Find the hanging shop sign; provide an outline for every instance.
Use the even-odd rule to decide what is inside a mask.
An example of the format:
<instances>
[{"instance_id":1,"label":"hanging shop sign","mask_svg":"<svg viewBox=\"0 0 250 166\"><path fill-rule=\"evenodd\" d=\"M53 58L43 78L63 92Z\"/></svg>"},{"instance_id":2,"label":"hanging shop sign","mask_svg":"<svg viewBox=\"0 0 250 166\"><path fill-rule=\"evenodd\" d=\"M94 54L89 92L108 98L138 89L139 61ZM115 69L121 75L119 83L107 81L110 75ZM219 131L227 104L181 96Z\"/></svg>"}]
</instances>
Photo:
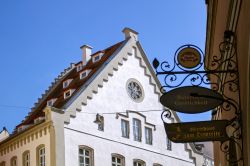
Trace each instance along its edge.
<instances>
[{"instance_id":1,"label":"hanging shop sign","mask_svg":"<svg viewBox=\"0 0 250 166\"><path fill-rule=\"evenodd\" d=\"M215 121L205 121L195 122L175 123L164 123L166 133L167 133L168 138L172 141L177 143L192 142L216 141L225 141L230 139L227 135L226 130L226 126L228 125L228 121L226 120L217 120Z\"/></svg>"},{"instance_id":2,"label":"hanging shop sign","mask_svg":"<svg viewBox=\"0 0 250 166\"><path fill-rule=\"evenodd\" d=\"M201 55L200 53L196 48L192 47L186 47L179 51L179 52L177 56L177 60L180 65L185 68L189 69L194 68L200 64L201 62Z\"/></svg>"},{"instance_id":3,"label":"hanging shop sign","mask_svg":"<svg viewBox=\"0 0 250 166\"><path fill-rule=\"evenodd\" d=\"M205 112L210 110L222 104L224 100L221 94L217 93L217 92L207 88L194 86L184 86L186 87L177 88L170 91L162 95L160 99L161 104L175 111L179 112L192 114Z\"/></svg>"}]
</instances>

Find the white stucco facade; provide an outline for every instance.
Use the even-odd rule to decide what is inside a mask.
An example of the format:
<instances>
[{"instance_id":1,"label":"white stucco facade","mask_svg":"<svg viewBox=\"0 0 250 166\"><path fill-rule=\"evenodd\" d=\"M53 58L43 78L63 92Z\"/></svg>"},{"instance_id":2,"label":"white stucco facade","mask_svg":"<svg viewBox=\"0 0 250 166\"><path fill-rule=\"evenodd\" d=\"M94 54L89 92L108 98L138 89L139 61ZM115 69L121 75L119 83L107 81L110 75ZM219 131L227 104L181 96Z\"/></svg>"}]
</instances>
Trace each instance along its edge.
<instances>
[{"instance_id":1,"label":"white stucco facade","mask_svg":"<svg viewBox=\"0 0 250 166\"><path fill-rule=\"evenodd\" d=\"M94 152L94 163L96 166L107 165L111 165L111 155L115 153L125 157L126 166L133 166L133 159L139 159L145 161L146 165L152 165L156 163L163 165L187 166L195 165L196 160L193 157L190 146L186 144L178 144L172 143L172 150L167 150L166 136L161 118L161 113L163 108L159 101L160 94L158 84L144 60L145 56L136 39L131 37L128 41L102 70L83 92L72 101L64 111L73 113L77 108L76 112L64 126L65 156L65 166L78 165L78 150L79 146L86 146L92 148ZM126 83L131 78L136 79L142 85L144 93L144 99L140 102L133 101L129 96L126 90ZM139 119L142 123L142 138L141 142L133 140L132 118ZM121 136L121 119L129 120L130 128L130 138L125 138ZM145 127L153 128L153 144L149 145L145 143ZM97 125L94 121L96 117L96 112L104 116L104 131L99 131ZM93 88L95 91L90 91L91 94L85 92L89 89ZM135 47L136 53L131 50ZM100 85L97 89L93 86ZM86 94L91 96L86 99ZM173 121L174 117L171 118L169 122ZM82 103L80 107L78 103ZM115 112L123 112L118 114Z\"/></svg>"}]
</instances>

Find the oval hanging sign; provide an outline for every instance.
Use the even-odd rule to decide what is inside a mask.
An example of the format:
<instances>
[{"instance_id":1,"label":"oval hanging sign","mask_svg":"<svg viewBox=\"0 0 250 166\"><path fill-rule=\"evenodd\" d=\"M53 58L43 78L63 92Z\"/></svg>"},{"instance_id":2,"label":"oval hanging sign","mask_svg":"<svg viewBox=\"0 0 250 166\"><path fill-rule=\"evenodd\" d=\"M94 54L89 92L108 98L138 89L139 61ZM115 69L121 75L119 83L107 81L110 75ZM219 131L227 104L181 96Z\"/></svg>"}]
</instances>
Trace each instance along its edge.
<instances>
[{"instance_id":1,"label":"oval hanging sign","mask_svg":"<svg viewBox=\"0 0 250 166\"><path fill-rule=\"evenodd\" d=\"M175 111L179 112L192 114L205 112L210 110L222 104L224 100L222 96L222 95L217 92L207 88L194 86L187 86L175 89L174 89L164 94L160 97L160 100L161 104Z\"/></svg>"},{"instance_id":2,"label":"oval hanging sign","mask_svg":"<svg viewBox=\"0 0 250 166\"><path fill-rule=\"evenodd\" d=\"M177 58L178 62L182 67L187 68L189 69L194 68L200 64L201 62L201 55L199 51L195 48L191 47L187 47L185 48L184 48L178 53Z\"/></svg>"}]
</instances>

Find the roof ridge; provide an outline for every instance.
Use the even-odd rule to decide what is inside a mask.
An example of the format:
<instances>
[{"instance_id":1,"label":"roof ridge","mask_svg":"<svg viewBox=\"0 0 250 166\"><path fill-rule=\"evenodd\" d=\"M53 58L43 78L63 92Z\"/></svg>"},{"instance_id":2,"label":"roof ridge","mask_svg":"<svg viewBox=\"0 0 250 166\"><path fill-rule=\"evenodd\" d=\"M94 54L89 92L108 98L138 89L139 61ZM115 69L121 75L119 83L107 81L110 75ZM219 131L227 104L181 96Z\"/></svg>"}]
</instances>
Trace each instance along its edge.
<instances>
[{"instance_id":1,"label":"roof ridge","mask_svg":"<svg viewBox=\"0 0 250 166\"><path fill-rule=\"evenodd\" d=\"M48 98L60 84L64 78L66 78L71 72L72 74L73 69L75 69L77 65L79 65L81 61L80 61L76 63L71 63L69 67L68 67L55 78L54 81L52 81L46 90L41 95L34 104L34 105L31 109L31 110L28 114L16 127L16 128L26 123L30 123L28 122L32 119L29 120L30 116L32 118L36 117L37 114L35 112L40 110L39 106L40 107L41 105L41 110L43 106L42 106L46 99L48 99ZM116 47L120 44L126 40L124 40L119 42L118 42L113 45L106 48L102 50L100 50L92 54L93 55L94 55L99 52L106 52L109 54L110 54L110 48L112 53L112 49L117 49ZM90 62L91 64L91 60L89 60L88 63Z\"/></svg>"},{"instance_id":2,"label":"roof ridge","mask_svg":"<svg viewBox=\"0 0 250 166\"><path fill-rule=\"evenodd\" d=\"M75 68L75 64L73 63L71 63L69 67L68 67L55 78L54 81L52 81L46 90L41 95L34 104L34 105L31 109L31 110L25 118L26 119L22 120L22 124L27 118L28 117L33 113L43 101L45 98L49 96L49 94L53 88L57 87L57 85L62 79L64 77L73 69Z\"/></svg>"}]
</instances>

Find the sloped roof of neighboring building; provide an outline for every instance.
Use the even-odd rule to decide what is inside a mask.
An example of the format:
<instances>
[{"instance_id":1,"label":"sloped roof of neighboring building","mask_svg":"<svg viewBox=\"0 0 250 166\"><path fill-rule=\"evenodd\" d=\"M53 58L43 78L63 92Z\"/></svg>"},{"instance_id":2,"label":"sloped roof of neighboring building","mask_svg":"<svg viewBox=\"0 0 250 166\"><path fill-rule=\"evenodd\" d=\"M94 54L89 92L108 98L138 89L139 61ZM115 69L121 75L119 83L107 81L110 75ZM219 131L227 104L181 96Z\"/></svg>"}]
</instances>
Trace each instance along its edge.
<instances>
[{"instance_id":1,"label":"sloped roof of neighboring building","mask_svg":"<svg viewBox=\"0 0 250 166\"><path fill-rule=\"evenodd\" d=\"M96 55L99 53L103 53L103 54L100 60L96 62L94 62L90 59L87 63L88 64L84 65L80 71L77 71L77 65L81 65L82 61L81 61L77 63L73 64L72 63L70 68L68 68L58 76L49 88L49 89L45 91L45 94L43 94L41 99L38 99L38 103L36 103L34 108L32 108L32 110L18 126L16 126L16 130L19 126L25 125L32 124L34 120L35 119L44 115L43 109L47 106L47 101L51 99L56 99L55 104L54 102L53 107L60 108L62 108L67 101L86 83L86 81L90 79L96 72L107 60L115 51L119 49L126 40L125 40L118 43L103 50L97 52L91 55L92 56ZM70 89L74 89L74 90L73 94L69 97L65 99L64 98L64 92ZM86 78L80 79L80 73L86 70L90 70L90 72ZM68 79L72 79L72 80L68 87L64 88L63 87L63 82Z\"/></svg>"}]
</instances>

